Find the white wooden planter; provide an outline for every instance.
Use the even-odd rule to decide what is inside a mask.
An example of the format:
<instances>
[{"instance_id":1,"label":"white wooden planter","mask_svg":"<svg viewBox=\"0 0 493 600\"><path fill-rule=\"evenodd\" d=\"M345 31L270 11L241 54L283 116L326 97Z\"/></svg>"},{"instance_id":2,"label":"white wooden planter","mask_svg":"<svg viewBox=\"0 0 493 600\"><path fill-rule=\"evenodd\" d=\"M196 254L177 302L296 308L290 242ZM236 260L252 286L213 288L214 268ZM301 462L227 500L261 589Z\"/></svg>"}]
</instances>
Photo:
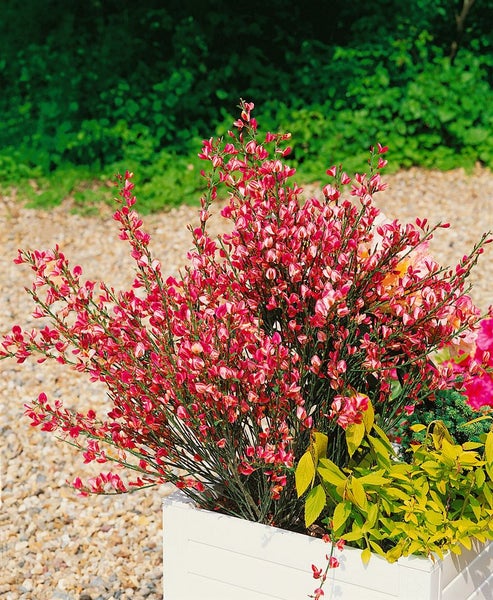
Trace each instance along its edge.
<instances>
[{"instance_id":1,"label":"white wooden planter","mask_svg":"<svg viewBox=\"0 0 493 600\"><path fill-rule=\"evenodd\" d=\"M331 548L319 539L199 509L179 491L164 499L164 600L305 600L317 586L317 581L312 578L311 564L323 567L326 563L325 555ZM366 566L362 564L360 550L348 548L336 553L340 566L329 571L330 577L324 587L326 599L334 600L493 600L493 543L459 555L447 555L444 560L431 561L421 557L409 557L392 564L375 555Z\"/></svg>"}]
</instances>

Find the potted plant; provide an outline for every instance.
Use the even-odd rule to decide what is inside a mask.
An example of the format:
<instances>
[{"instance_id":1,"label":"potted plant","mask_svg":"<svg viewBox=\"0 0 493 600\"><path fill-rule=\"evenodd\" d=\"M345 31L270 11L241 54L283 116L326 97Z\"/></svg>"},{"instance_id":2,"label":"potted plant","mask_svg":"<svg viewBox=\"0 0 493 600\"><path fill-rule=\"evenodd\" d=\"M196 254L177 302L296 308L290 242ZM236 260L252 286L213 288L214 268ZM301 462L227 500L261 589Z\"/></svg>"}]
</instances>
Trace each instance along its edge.
<instances>
[{"instance_id":1,"label":"potted plant","mask_svg":"<svg viewBox=\"0 0 493 600\"><path fill-rule=\"evenodd\" d=\"M436 229L423 220L404 225L386 220L373 203L373 195L386 187L380 176L387 148L379 145L371 151L368 172L350 177L339 167L329 167L321 198L302 199L302 190L290 180L295 171L286 164L288 134L258 133L251 103L241 102L241 114L227 140L205 140L200 156L209 166L197 225L190 228L194 248L188 254L189 264L178 278L167 276L149 249L150 238L134 208L135 199L130 172L120 179L120 206L115 214L122 240L127 240L137 267L132 289L118 292L101 283L83 280L81 266L72 267L58 246L49 251L20 250L15 262L29 265L35 273L31 294L42 326L28 333L16 325L1 341L0 357L23 361L33 354L60 362L107 386L109 406L106 416L68 410L59 399L52 403L43 393L25 409L31 423L64 439L82 453L85 462L111 463L133 477L106 470L86 482L77 477L71 485L82 494L117 494L171 481L198 511L174 496L165 507L165 539L172 539L172 549L165 548L165 598L255 598L254 576L238 579L247 554L257 566L261 561L246 550L250 529L259 531L269 574L277 563L280 579L265 597L291 598L314 577L325 581L328 572L316 565L323 559L353 583L365 566L360 558L343 574L351 549L338 556L345 537L362 546L365 562L371 549L391 560L414 551L440 554L440 542L399 547L401 537L379 545L377 531L367 543L366 529L406 522L405 504L417 494L426 496L423 469L428 459L439 463L451 449L439 443L449 435L438 424L415 452L416 461L400 476L389 438L407 414L441 389L462 388L475 377L476 362L459 374L449 365L434 358L445 348L458 348L479 327L480 315L467 293L466 280L488 238L484 236L454 270L441 267L428 255L427 244ZM492 470L491 459L493 433L489 432L473 447L454 448L458 454L469 452L466 471L459 469L461 494L472 473L480 481L473 491L479 520L487 519ZM207 230L212 205L219 195L227 200L220 214L230 222L229 232L212 239ZM493 538L491 527L478 532L477 521L462 539L446 538L445 548L454 551ZM401 491L376 515L375 485L399 485ZM224 577L209 573L199 548L205 547ZM428 573L428 587L438 589L431 560L414 570ZM199 516L213 523L212 542L203 541ZM375 557L376 579L389 578L381 569L386 560ZM239 543L245 550L222 548L220 539ZM302 544L302 551L290 550L289 534ZM197 538L177 520L183 513ZM271 540L284 558L270 556ZM482 551L481 573L492 553ZM236 556L236 567L228 563L230 553ZM286 576L294 568L296 585ZM180 531L186 536L180 543L174 535Z\"/></svg>"}]
</instances>

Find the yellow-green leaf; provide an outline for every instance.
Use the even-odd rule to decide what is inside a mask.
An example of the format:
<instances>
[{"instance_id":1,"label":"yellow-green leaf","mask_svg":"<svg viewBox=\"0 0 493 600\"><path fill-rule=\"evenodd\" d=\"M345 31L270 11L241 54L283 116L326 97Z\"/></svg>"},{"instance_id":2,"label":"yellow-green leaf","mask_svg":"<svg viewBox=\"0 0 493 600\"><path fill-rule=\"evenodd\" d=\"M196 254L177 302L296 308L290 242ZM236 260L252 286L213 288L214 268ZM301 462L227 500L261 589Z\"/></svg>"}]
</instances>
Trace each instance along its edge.
<instances>
[{"instance_id":1,"label":"yellow-green leaf","mask_svg":"<svg viewBox=\"0 0 493 600\"><path fill-rule=\"evenodd\" d=\"M299 497L306 491L309 486L313 485L315 474L315 469L312 457L310 452L306 452L301 458L296 468L295 475L295 483L298 496Z\"/></svg>"},{"instance_id":2,"label":"yellow-green leaf","mask_svg":"<svg viewBox=\"0 0 493 600\"><path fill-rule=\"evenodd\" d=\"M368 527L368 530L372 528L375 524L377 520L379 509L378 504L374 503L375 504L371 504L368 510L367 516L367 520L364 527Z\"/></svg>"},{"instance_id":3,"label":"yellow-green leaf","mask_svg":"<svg viewBox=\"0 0 493 600\"><path fill-rule=\"evenodd\" d=\"M347 533L345 533L343 537L346 542L357 541L363 538L363 535L362 528L357 526L353 523L353 528L351 532Z\"/></svg>"},{"instance_id":4,"label":"yellow-green leaf","mask_svg":"<svg viewBox=\"0 0 493 600\"><path fill-rule=\"evenodd\" d=\"M465 450L474 450L479 448L483 446L484 445L480 442L477 442L467 441L462 444L462 448Z\"/></svg>"},{"instance_id":5,"label":"yellow-green leaf","mask_svg":"<svg viewBox=\"0 0 493 600\"><path fill-rule=\"evenodd\" d=\"M427 522L433 525L441 525L443 522L443 515L440 513L431 510L427 510L426 512L425 510L425 517Z\"/></svg>"},{"instance_id":6,"label":"yellow-green leaf","mask_svg":"<svg viewBox=\"0 0 493 600\"><path fill-rule=\"evenodd\" d=\"M439 492L443 494L447 493L446 492L446 485L445 481L441 480L436 482L436 487Z\"/></svg>"},{"instance_id":7,"label":"yellow-green leaf","mask_svg":"<svg viewBox=\"0 0 493 600\"><path fill-rule=\"evenodd\" d=\"M370 545L373 551L380 555L380 556L385 557L385 553L384 551L379 544L372 540L369 541Z\"/></svg>"},{"instance_id":8,"label":"yellow-green leaf","mask_svg":"<svg viewBox=\"0 0 493 600\"><path fill-rule=\"evenodd\" d=\"M471 507L476 518L478 521L481 517L481 507L480 503L477 498L476 498L472 495L468 497L468 502L470 507Z\"/></svg>"},{"instance_id":9,"label":"yellow-green leaf","mask_svg":"<svg viewBox=\"0 0 493 600\"><path fill-rule=\"evenodd\" d=\"M439 511L443 511L444 509L444 505L442 500L440 496L434 490L430 490L429 492L432 499L433 500L428 503L432 506L435 506Z\"/></svg>"},{"instance_id":10,"label":"yellow-green leaf","mask_svg":"<svg viewBox=\"0 0 493 600\"><path fill-rule=\"evenodd\" d=\"M485 446L485 459L486 461L485 468L491 480L493 480L493 431L489 431L486 437Z\"/></svg>"},{"instance_id":11,"label":"yellow-green leaf","mask_svg":"<svg viewBox=\"0 0 493 600\"><path fill-rule=\"evenodd\" d=\"M432 436L434 443L435 447L437 450L441 448L443 440L447 440L451 444L453 444L453 441L447 428L444 423L440 420L433 421L433 429Z\"/></svg>"},{"instance_id":12,"label":"yellow-green leaf","mask_svg":"<svg viewBox=\"0 0 493 600\"><path fill-rule=\"evenodd\" d=\"M422 424L415 424L411 426L410 427L410 428L412 431L417 433L422 431L426 429L426 426Z\"/></svg>"},{"instance_id":13,"label":"yellow-green leaf","mask_svg":"<svg viewBox=\"0 0 493 600\"><path fill-rule=\"evenodd\" d=\"M367 485L383 485L387 484L390 480L381 474L385 471L382 469L375 473L370 473L366 475L359 478L360 483Z\"/></svg>"},{"instance_id":14,"label":"yellow-green leaf","mask_svg":"<svg viewBox=\"0 0 493 600\"><path fill-rule=\"evenodd\" d=\"M375 423L373 428L380 438L385 444L389 450L393 452L392 444L391 443L384 431L376 424Z\"/></svg>"},{"instance_id":15,"label":"yellow-green leaf","mask_svg":"<svg viewBox=\"0 0 493 600\"><path fill-rule=\"evenodd\" d=\"M423 551L427 550L426 549L426 544L421 541L415 540L409 544L409 547L407 551L411 554L423 554Z\"/></svg>"},{"instance_id":16,"label":"yellow-green leaf","mask_svg":"<svg viewBox=\"0 0 493 600\"><path fill-rule=\"evenodd\" d=\"M462 466L477 466L479 461L477 453L472 451L459 451L457 458L458 464Z\"/></svg>"},{"instance_id":17,"label":"yellow-green leaf","mask_svg":"<svg viewBox=\"0 0 493 600\"><path fill-rule=\"evenodd\" d=\"M347 426L345 434L346 434L346 441L350 457L352 457L354 453L361 444L365 434L365 426L363 422L358 424L352 424Z\"/></svg>"},{"instance_id":18,"label":"yellow-green leaf","mask_svg":"<svg viewBox=\"0 0 493 600\"><path fill-rule=\"evenodd\" d=\"M493 417L490 415L485 415L478 417L467 422L462 425L465 427L487 419L493 419Z\"/></svg>"},{"instance_id":19,"label":"yellow-green leaf","mask_svg":"<svg viewBox=\"0 0 493 600\"><path fill-rule=\"evenodd\" d=\"M427 460L421 464L421 468L432 477L436 477L439 475L440 471L440 466L435 462L431 460Z\"/></svg>"},{"instance_id":20,"label":"yellow-green leaf","mask_svg":"<svg viewBox=\"0 0 493 600\"><path fill-rule=\"evenodd\" d=\"M306 498L305 505L305 524L308 528L319 517L326 504L326 495L323 488L320 484L311 489Z\"/></svg>"},{"instance_id":21,"label":"yellow-green leaf","mask_svg":"<svg viewBox=\"0 0 493 600\"><path fill-rule=\"evenodd\" d=\"M353 477L351 480L350 486L355 502L362 510L367 511L368 505L366 494L363 486L358 479Z\"/></svg>"},{"instance_id":22,"label":"yellow-green leaf","mask_svg":"<svg viewBox=\"0 0 493 600\"><path fill-rule=\"evenodd\" d=\"M386 488L386 490L391 498L396 498L404 502L409 500L410 496L403 491L399 488L393 487L389 487L391 488Z\"/></svg>"},{"instance_id":23,"label":"yellow-green leaf","mask_svg":"<svg viewBox=\"0 0 493 600\"><path fill-rule=\"evenodd\" d=\"M491 509L492 507L493 509L493 495L491 490L487 483L485 483L482 488L483 495L484 495Z\"/></svg>"},{"instance_id":24,"label":"yellow-green leaf","mask_svg":"<svg viewBox=\"0 0 493 600\"><path fill-rule=\"evenodd\" d=\"M322 479L334 485L339 485L347 480L347 478L344 474L334 462L329 459L322 459L319 461L318 472Z\"/></svg>"},{"instance_id":25,"label":"yellow-green leaf","mask_svg":"<svg viewBox=\"0 0 493 600\"><path fill-rule=\"evenodd\" d=\"M367 410L363 413L363 423L365 427L366 432L368 433L372 430L374 422L374 410L371 402L368 398L368 406Z\"/></svg>"},{"instance_id":26,"label":"yellow-green leaf","mask_svg":"<svg viewBox=\"0 0 493 600\"><path fill-rule=\"evenodd\" d=\"M485 473L483 469L476 469L475 472L475 479L476 485L480 488L483 486L486 479Z\"/></svg>"},{"instance_id":27,"label":"yellow-green leaf","mask_svg":"<svg viewBox=\"0 0 493 600\"><path fill-rule=\"evenodd\" d=\"M470 537L466 536L463 536L458 540L466 549L471 550L472 546L471 540Z\"/></svg>"},{"instance_id":28,"label":"yellow-green leaf","mask_svg":"<svg viewBox=\"0 0 493 600\"><path fill-rule=\"evenodd\" d=\"M460 450L460 446L457 446L449 442L445 437L441 440L441 444L442 457L448 459L447 461L443 461L450 465L454 464L458 454L458 450Z\"/></svg>"},{"instance_id":29,"label":"yellow-green leaf","mask_svg":"<svg viewBox=\"0 0 493 600\"><path fill-rule=\"evenodd\" d=\"M367 438L372 448L379 458L384 459L386 463L390 463L390 453L388 448L379 438L368 435Z\"/></svg>"},{"instance_id":30,"label":"yellow-green leaf","mask_svg":"<svg viewBox=\"0 0 493 600\"><path fill-rule=\"evenodd\" d=\"M312 443L315 453L316 463L321 458L325 458L327 453L328 436L320 432L314 432L312 435Z\"/></svg>"},{"instance_id":31,"label":"yellow-green leaf","mask_svg":"<svg viewBox=\"0 0 493 600\"><path fill-rule=\"evenodd\" d=\"M368 547L364 549L361 554L361 558L364 565L366 565L369 563L371 556L371 551Z\"/></svg>"},{"instance_id":32,"label":"yellow-green leaf","mask_svg":"<svg viewBox=\"0 0 493 600\"><path fill-rule=\"evenodd\" d=\"M333 514L332 521L332 526L334 531L338 531L344 524L347 520L351 513L351 507L352 505L350 501L341 501L336 507Z\"/></svg>"}]
</instances>

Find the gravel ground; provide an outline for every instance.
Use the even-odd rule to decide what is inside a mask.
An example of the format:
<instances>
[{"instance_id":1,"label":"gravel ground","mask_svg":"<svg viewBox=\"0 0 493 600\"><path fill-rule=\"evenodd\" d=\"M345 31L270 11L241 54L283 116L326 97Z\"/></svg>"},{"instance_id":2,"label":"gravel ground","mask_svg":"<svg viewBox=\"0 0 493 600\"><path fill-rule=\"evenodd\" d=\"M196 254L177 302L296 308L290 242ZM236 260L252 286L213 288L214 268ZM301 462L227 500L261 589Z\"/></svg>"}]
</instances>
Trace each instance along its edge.
<instances>
[{"instance_id":1,"label":"gravel ground","mask_svg":"<svg viewBox=\"0 0 493 600\"><path fill-rule=\"evenodd\" d=\"M6 600L133 600L162 598L161 500L171 489L165 486L122 496L81 498L65 485L65 480L94 473L68 446L29 426L29 422L23 415L23 405L44 390L51 398L63 398L68 406L104 408L105 404L104 390L56 366L31 362L21 366L3 360L0 364L1 502L0 527L0 596ZM29 327L32 323L30 302L22 287L29 284L29 270L12 264L18 247L49 248L58 243L73 263L83 265L85 277L104 280L118 288L130 284L133 269L125 244L116 238L116 226L109 213L87 218L70 213L70 202L49 212L31 211L0 195L0 332L6 332L14 322ZM415 169L386 177L390 188L377 198L386 215L407 221L419 216L434 221L450 222L452 228L440 231L431 249L441 264L454 264L486 230L493 230L493 174L478 167L471 176L459 170L439 174ZM190 240L186 225L195 220L196 208L184 207L144 219L152 235L154 251L171 274L183 264ZM473 278L473 298L484 311L493 300L490 282L493 278L493 244L488 246ZM221 230L221 221L216 217L216 227Z\"/></svg>"}]
</instances>

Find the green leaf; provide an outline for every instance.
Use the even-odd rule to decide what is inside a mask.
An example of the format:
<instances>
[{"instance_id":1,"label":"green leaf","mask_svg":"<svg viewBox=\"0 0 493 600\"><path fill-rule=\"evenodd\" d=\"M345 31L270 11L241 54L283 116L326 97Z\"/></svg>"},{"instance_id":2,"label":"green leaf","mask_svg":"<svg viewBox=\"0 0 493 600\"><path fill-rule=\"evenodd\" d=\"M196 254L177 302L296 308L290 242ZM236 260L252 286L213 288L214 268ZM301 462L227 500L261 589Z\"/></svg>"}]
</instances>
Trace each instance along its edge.
<instances>
[{"instance_id":1,"label":"green leaf","mask_svg":"<svg viewBox=\"0 0 493 600\"><path fill-rule=\"evenodd\" d=\"M391 382L391 389L390 400L392 401L399 397L402 391L402 387L399 381L395 380Z\"/></svg>"},{"instance_id":2,"label":"green leaf","mask_svg":"<svg viewBox=\"0 0 493 600\"><path fill-rule=\"evenodd\" d=\"M326 495L323 488L320 484L311 489L306 498L305 507L305 524L307 528L319 517L326 504Z\"/></svg>"},{"instance_id":3,"label":"green leaf","mask_svg":"<svg viewBox=\"0 0 493 600\"><path fill-rule=\"evenodd\" d=\"M488 137L489 133L487 128L471 127L463 132L463 139L466 145L470 145L473 146L485 141Z\"/></svg>"},{"instance_id":4,"label":"green leaf","mask_svg":"<svg viewBox=\"0 0 493 600\"><path fill-rule=\"evenodd\" d=\"M315 469L312 457L310 452L306 452L301 458L296 468L295 475L295 483L298 496L299 497L306 491L309 486L313 485L315 474Z\"/></svg>"}]
</instances>

